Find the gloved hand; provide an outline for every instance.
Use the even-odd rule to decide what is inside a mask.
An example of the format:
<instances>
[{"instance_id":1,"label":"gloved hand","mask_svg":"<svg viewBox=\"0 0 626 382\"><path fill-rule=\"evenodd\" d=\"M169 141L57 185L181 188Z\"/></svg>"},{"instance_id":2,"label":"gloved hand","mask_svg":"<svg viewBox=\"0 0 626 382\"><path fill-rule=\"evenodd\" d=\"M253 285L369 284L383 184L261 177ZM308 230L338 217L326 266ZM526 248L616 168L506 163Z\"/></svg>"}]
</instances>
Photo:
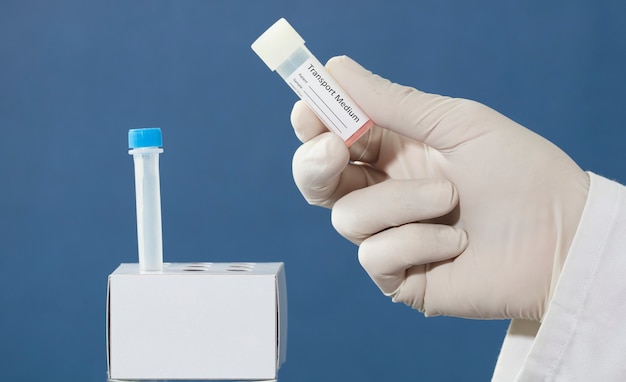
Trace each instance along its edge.
<instances>
[{"instance_id":1,"label":"gloved hand","mask_svg":"<svg viewBox=\"0 0 626 382\"><path fill-rule=\"evenodd\" d=\"M336 136L328 131L302 101L295 103L291 116L296 135L304 142L293 157L293 175L298 188L309 203L332 208L332 223L340 234L360 246L358 253L361 264L383 293L430 316L443 315L476 318L520 318L541 320L579 222L589 188L588 176L563 152L548 141L484 105L472 101L429 94L390 82L366 70L347 57L335 57L328 62L327 69L377 125L349 148Z\"/></svg>"}]
</instances>

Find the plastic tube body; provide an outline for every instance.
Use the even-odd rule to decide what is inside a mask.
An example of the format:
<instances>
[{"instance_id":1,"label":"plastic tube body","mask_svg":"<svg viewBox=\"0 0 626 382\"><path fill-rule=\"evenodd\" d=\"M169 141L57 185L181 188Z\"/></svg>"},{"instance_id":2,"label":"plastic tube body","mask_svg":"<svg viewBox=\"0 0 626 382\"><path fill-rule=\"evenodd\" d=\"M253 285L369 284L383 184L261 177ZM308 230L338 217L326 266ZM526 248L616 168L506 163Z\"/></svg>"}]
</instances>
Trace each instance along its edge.
<instances>
[{"instance_id":1,"label":"plastic tube body","mask_svg":"<svg viewBox=\"0 0 626 382\"><path fill-rule=\"evenodd\" d=\"M326 70L324 66L310 52L303 44L283 63L275 70L300 98L305 101L308 105L326 126L331 131L340 136L349 146L364 134L374 123L356 104L339 85L336 81Z\"/></svg>"},{"instance_id":2,"label":"plastic tube body","mask_svg":"<svg viewBox=\"0 0 626 382\"><path fill-rule=\"evenodd\" d=\"M156 147L129 149L129 154L133 155L135 174L136 205L137 223L138 251L140 272L158 272L163 270L162 229L160 188L159 165L159 155L164 149Z\"/></svg>"},{"instance_id":3,"label":"plastic tube body","mask_svg":"<svg viewBox=\"0 0 626 382\"><path fill-rule=\"evenodd\" d=\"M252 44L252 48L272 71L276 70L298 96L303 99L328 129L341 137L349 146L366 132L374 123L358 106L306 47L302 38L285 19L280 19L267 30Z\"/></svg>"}]
</instances>

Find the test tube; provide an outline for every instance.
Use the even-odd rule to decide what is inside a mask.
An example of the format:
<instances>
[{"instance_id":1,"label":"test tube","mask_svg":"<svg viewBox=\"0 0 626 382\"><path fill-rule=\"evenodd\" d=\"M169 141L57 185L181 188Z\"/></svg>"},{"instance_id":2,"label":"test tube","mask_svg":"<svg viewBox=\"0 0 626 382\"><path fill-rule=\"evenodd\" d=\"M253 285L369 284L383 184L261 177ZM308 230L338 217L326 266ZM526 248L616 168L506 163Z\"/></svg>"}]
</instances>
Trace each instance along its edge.
<instances>
[{"instance_id":1,"label":"test tube","mask_svg":"<svg viewBox=\"0 0 626 382\"><path fill-rule=\"evenodd\" d=\"M160 195L159 154L163 152L162 145L162 136L160 128L130 129L128 134L129 148L129 154L133 156L134 161L137 223L138 251L140 272L158 272L163 270L162 237L161 204Z\"/></svg>"},{"instance_id":2,"label":"test tube","mask_svg":"<svg viewBox=\"0 0 626 382\"><path fill-rule=\"evenodd\" d=\"M272 71L276 71L288 84L299 97L303 99L328 129L341 137L348 147L366 132L374 123L358 106L306 47L303 39L285 19L281 18L262 34L251 46L254 51Z\"/></svg>"}]
</instances>

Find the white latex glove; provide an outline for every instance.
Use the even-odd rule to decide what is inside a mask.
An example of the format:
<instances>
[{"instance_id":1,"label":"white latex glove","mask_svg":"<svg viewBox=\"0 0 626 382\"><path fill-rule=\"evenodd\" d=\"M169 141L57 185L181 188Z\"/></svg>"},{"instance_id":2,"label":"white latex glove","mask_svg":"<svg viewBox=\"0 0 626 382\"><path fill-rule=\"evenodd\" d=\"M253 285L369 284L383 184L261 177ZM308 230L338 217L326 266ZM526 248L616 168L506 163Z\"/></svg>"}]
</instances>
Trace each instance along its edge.
<instances>
[{"instance_id":1,"label":"white latex glove","mask_svg":"<svg viewBox=\"0 0 626 382\"><path fill-rule=\"evenodd\" d=\"M390 82L366 70L347 57L335 57L328 62L327 69L377 125L348 149L340 138L329 132L301 100L294 105L291 118L296 134L305 143L294 153L293 174L298 187L308 203L332 208L332 223L339 233L359 246L359 261L383 293L430 316L443 315L477 318L522 318L538 320L542 318L579 222L588 192L588 175L556 146L486 106L472 101L428 94Z\"/></svg>"}]
</instances>

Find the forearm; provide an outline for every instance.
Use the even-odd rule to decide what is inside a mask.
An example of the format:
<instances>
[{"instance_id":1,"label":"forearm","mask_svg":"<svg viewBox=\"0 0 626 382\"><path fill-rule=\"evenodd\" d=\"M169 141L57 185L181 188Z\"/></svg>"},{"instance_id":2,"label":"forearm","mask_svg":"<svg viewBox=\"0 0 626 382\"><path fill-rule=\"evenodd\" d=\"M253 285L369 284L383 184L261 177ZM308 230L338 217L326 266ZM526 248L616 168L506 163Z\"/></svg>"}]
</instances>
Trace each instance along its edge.
<instances>
[{"instance_id":1,"label":"forearm","mask_svg":"<svg viewBox=\"0 0 626 382\"><path fill-rule=\"evenodd\" d=\"M544 380L585 381L592 380L613 381L626 379L626 364L622 361L626 351L626 328L623 324L626 314L626 307L623 303L626 292L626 284L623 274L626 264L626 187L590 173L591 181L589 196L578 229L551 302L542 324L514 320L506 337L494 376L494 381L531 381Z\"/></svg>"}]
</instances>

